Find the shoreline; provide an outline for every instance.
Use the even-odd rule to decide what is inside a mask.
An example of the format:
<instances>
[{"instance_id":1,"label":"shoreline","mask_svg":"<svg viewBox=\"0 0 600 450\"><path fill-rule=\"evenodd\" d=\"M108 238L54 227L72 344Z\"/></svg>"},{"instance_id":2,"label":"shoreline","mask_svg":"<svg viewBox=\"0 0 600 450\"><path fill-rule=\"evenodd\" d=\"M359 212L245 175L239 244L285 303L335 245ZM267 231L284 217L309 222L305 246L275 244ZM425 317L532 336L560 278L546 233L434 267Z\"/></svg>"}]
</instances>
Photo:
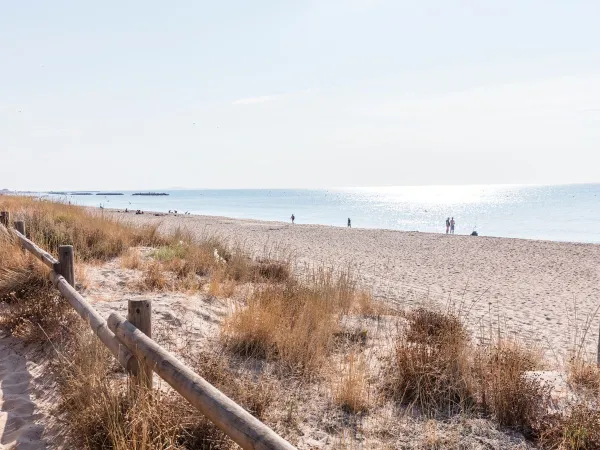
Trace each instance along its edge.
<instances>
[{"instance_id":1,"label":"shoreline","mask_svg":"<svg viewBox=\"0 0 600 450\"><path fill-rule=\"evenodd\" d=\"M371 232L380 231L393 233L414 234L419 234L435 236L444 236L469 237L469 238L510 240L532 242L541 242L562 244L585 245L600 247L600 243L590 242L526 238L520 237L513 237L486 235L471 236L470 234L457 233L453 235L442 232L436 232L413 230L402 230L389 228L349 227L314 223L296 223L292 225L298 227L309 227L324 228L340 230L348 229L352 230L373 231ZM246 223L287 226L292 226L290 220L289 222L249 218L241 218L200 214L171 214L158 211L145 210L144 214L136 215L135 211L131 210L126 213L122 209L116 208L102 208L94 206L80 206L84 208L100 212L103 210L113 214L125 214L135 216L170 217L177 218L196 218L212 220L221 220L236 221L242 223Z\"/></svg>"}]
</instances>

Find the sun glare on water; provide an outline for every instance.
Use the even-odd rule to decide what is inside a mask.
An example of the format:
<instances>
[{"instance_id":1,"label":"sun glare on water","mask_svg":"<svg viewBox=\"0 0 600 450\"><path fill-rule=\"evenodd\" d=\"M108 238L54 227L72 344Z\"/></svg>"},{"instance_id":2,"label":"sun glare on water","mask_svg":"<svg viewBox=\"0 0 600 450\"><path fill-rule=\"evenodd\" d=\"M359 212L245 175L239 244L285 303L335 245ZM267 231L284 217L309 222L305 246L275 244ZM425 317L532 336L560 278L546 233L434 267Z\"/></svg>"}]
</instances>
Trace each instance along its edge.
<instances>
[{"instance_id":1,"label":"sun glare on water","mask_svg":"<svg viewBox=\"0 0 600 450\"><path fill-rule=\"evenodd\" d=\"M486 201L500 201L508 195L509 191L514 190L514 186L486 185L471 185L465 186L450 185L446 186L406 186L372 187L351 188L346 191L377 197L381 201L393 203L445 204L469 204L478 203Z\"/></svg>"}]
</instances>

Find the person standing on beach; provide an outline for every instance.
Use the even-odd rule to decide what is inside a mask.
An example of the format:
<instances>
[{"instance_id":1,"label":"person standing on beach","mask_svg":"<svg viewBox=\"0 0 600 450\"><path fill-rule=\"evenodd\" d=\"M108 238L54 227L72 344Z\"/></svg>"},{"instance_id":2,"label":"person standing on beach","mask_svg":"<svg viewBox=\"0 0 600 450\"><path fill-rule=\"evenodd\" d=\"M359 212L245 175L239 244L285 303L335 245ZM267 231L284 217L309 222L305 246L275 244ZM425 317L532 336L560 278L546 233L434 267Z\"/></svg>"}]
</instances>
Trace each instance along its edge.
<instances>
[{"instance_id":1,"label":"person standing on beach","mask_svg":"<svg viewBox=\"0 0 600 450\"><path fill-rule=\"evenodd\" d=\"M349 217L347 223L348 228L351 228L351 220Z\"/></svg>"},{"instance_id":2,"label":"person standing on beach","mask_svg":"<svg viewBox=\"0 0 600 450\"><path fill-rule=\"evenodd\" d=\"M446 234L449 234L450 224L450 219L451 218L447 217L446 222Z\"/></svg>"},{"instance_id":3,"label":"person standing on beach","mask_svg":"<svg viewBox=\"0 0 600 450\"><path fill-rule=\"evenodd\" d=\"M292 224L294 224L295 218L294 214L291 215L291 220Z\"/></svg>"},{"instance_id":4,"label":"person standing on beach","mask_svg":"<svg viewBox=\"0 0 600 450\"><path fill-rule=\"evenodd\" d=\"M450 223L450 233L453 234L454 234L455 228L455 221L453 217L452 216Z\"/></svg>"}]
</instances>

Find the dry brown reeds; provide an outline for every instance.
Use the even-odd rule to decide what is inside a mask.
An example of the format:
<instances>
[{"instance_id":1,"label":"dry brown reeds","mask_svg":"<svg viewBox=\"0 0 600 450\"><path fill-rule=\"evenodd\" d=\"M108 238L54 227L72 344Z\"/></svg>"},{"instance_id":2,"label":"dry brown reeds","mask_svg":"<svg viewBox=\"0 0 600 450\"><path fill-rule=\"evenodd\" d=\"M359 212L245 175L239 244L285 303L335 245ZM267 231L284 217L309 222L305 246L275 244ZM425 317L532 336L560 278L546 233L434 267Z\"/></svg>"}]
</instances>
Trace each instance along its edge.
<instances>
[{"instance_id":1,"label":"dry brown reeds","mask_svg":"<svg viewBox=\"0 0 600 450\"><path fill-rule=\"evenodd\" d=\"M468 335L458 316L451 313L444 313L420 308L407 315L406 329L397 336L393 353L385 370L383 392L400 403L416 407L423 413L428 415L445 414L467 411L473 404L473 388L471 374L471 356Z\"/></svg>"},{"instance_id":2,"label":"dry brown reeds","mask_svg":"<svg viewBox=\"0 0 600 450\"><path fill-rule=\"evenodd\" d=\"M152 450L165 448L182 449L233 449L233 443L190 405L170 390L156 390L151 394L141 391L127 389L127 384L114 371L115 363L112 357L93 335L86 331L79 331L59 354L59 360L54 366L59 386L60 398L56 413L60 413L68 421L71 441L80 448L92 449L139 450Z\"/></svg>"},{"instance_id":3,"label":"dry brown reeds","mask_svg":"<svg viewBox=\"0 0 600 450\"><path fill-rule=\"evenodd\" d=\"M290 278L290 261L286 259L275 260L262 258L254 260L248 257L242 245L229 245L225 240L216 235L207 234L197 237L187 231L179 229L169 238L169 242L153 251L151 256L163 263L166 269L174 273L179 279L184 278L191 273L200 276L207 276L217 274L219 280L231 280L237 282L284 282Z\"/></svg>"},{"instance_id":4,"label":"dry brown reeds","mask_svg":"<svg viewBox=\"0 0 600 450\"><path fill-rule=\"evenodd\" d=\"M0 201L0 210L11 210L14 220L25 220L27 233L36 244L50 252L56 254L60 245L73 245L76 250L76 258L86 261L104 261L119 255L130 247L140 245L159 246L166 240L157 233L157 226L135 226L121 222L108 215L103 215L81 207L26 197L1 196Z\"/></svg>"},{"instance_id":5,"label":"dry brown reeds","mask_svg":"<svg viewBox=\"0 0 600 450\"><path fill-rule=\"evenodd\" d=\"M0 326L6 328L10 334L22 338L25 342L44 341L58 333L73 319L74 315L66 301L62 299L48 278L48 269L35 259L23 251L13 238L6 233L1 233L0 238L0 260L2 264L0 268L0 302L6 303L7 307L0 316Z\"/></svg>"},{"instance_id":6,"label":"dry brown reeds","mask_svg":"<svg viewBox=\"0 0 600 450\"><path fill-rule=\"evenodd\" d=\"M556 413L543 418L539 427L539 435L538 440L542 447L547 449L566 450L600 450L600 410L591 408L588 404L579 404L566 413Z\"/></svg>"},{"instance_id":7,"label":"dry brown reeds","mask_svg":"<svg viewBox=\"0 0 600 450\"><path fill-rule=\"evenodd\" d=\"M366 412L369 408L369 383L368 366L363 355L354 351L352 351L345 359L339 372L337 372L338 378L333 381L333 401L344 410L351 413L359 413Z\"/></svg>"},{"instance_id":8,"label":"dry brown reeds","mask_svg":"<svg viewBox=\"0 0 600 450\"><path fill-rule=\"evenodd\" d=\"M526 433L531 433L533 424L544 414L546 393L535 376L527 376L527 373L541 368L541 351L531 346L526 346L517 340L501 340L477 352L475 360L474 373L477 378L480 400L483 408L493 414L499 424L518 429Z\"/></svg>"},{"instance_id":9,"label":"dry brown reeds","mask_svg":"<svg viewBox=\"0 0 600 450\"><path fill-rule=\"evenodd\" d=\"M592 361L588 361L581 359L571 361L569 368L569 382L575 387L594 395L600 395L600 366L596 363Z\"/></svg>"},{"instance_id":10,"label":"dry brown reeds","mask_svg":"<svg viewBox=\"0 0 600 450\"><path fill-rule=\"evenodd\" d=\"M142 290L153 291L158 290L162 290L166 288L168 284L168 280L163 270L161 263L157 261L152 261L147 264L144 269L142 277L137 286Z\"/></svg>"},{"instance_id":11,"label":"dry brown reeds","mask_svg":"<svg viewBox=\"0 0 600 450\"><path fill-rule=\"evenodd\" d=\"M289 369L306 373L317 371L321 367L332 347L334 334L338 329L340 315L349 311L356 297L356 288L353 278L347 272L335 273L331 270L320 269L312 273L305 282L289 281L283 284L270 284L258 287L251 293L246 306L235 311L224 324L222 334L226 347L238 354L262 358L277 359Z\"/></svg>"},{"instance_id":12,"label":"dry brown reeds","mask_svg":"<svg viewBox=\"0 0 600 450\"><path fill-rule=\"evenodd\" d=\"M248 372L243 373L232 369L230 365L234 364L220 348L206 348L195 352L191 357L194 370L198 374L261 420L264 418L269 407L273 402L277 394L277 388L272 381L263 374L254 375Z\"/></svg>"},{"instance_id":13,"label":"dry brown reeds","mask_svg":"<svg viewBox=\"0 0 600 450\"><path fill-rule=\"evenodd\" d=\"M121 255L121 267L128 269L140 269L143 263L141 255L137 248L129 248Z\"/></svg>"}]
</instances>

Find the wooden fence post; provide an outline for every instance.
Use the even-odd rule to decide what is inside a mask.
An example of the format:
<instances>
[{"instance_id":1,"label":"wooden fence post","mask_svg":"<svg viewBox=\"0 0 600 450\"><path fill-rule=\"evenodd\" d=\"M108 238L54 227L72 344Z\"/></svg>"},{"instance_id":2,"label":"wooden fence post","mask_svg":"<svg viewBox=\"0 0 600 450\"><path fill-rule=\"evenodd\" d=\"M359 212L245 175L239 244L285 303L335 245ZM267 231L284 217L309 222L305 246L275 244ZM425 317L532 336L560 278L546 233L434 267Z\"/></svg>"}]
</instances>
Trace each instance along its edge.
<instances>
[{"instance_id":1,"label":"wooden fence post","mask_svg":"<svg viewBox=\"0 0 600 450\"><path fill-rule=\"evenodd\" d=\"M0 211L0 223L6 227L7 228L9 227L10 219L10 212L6 211L2 211L1 213Z\"/></svg>"},{"instance_id":2,"label":"wooden fence post","mask_svg":"<svg viewBox=\"0 0 600 450\"><path fill-rule=\"evenodd\" d=\"M151 314L152 316L151 300L128 300L128 321L150 338L152 337ZM146 364L142 365L139 360L137 360L132 371L134 376L136 377L136 381L139 386L144 386L151 389L153 385L153 372L150 364Z\"/></svg>"},{"instance_id":3,"label":"wooden fence post","mask_svg":"<svg viewBox=\"0 0 600 450\"><path fill-rule=\"evenodd\" d=\"M59 259L60 273L71 286L75 287L74 259L73 247L72 245L60 245L59 248Z\"/></svg>"},{"instance_id":4,"label":"wooden fence post","mask_svg":"<svg viewBox=\"0 0 600 450\"><path fill-rule=\"evenodd\" d=\"M24 236L25 236L25 226L24 221L15 221L14 224L16 230Z\"/></svg>"}]
</instances>

